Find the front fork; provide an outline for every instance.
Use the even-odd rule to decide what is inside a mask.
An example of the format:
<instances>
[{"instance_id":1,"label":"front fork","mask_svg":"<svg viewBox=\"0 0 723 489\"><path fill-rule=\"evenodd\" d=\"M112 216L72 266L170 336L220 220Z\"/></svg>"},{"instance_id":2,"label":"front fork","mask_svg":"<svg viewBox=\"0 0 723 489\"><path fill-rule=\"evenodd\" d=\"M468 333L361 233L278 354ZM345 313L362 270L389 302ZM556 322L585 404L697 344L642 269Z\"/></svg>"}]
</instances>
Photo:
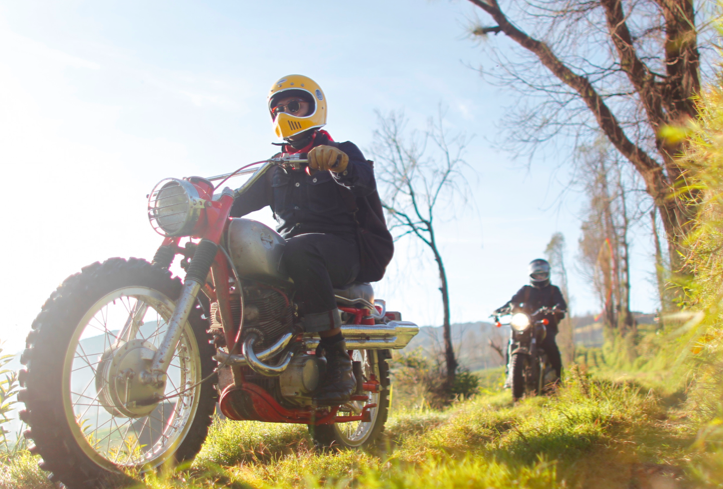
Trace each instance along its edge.
<instances>
[{"instance_id":1,"label":"front fork","mask_svg":"<svg viewBox=\"0 0 723 489\"><path fill-rule=\"evenodd\" d=\"M141 375L142 382L152 384L161 384L166 382L166 373L171 361L176 347L181 337L183 330L182 326L187 320L191 311L195 305L197 295L202 285L195 281L186 281L176 306L173 316L169 322L168 329L159 347L155 353L150 368L150 372L144 371Z\"/></svg>"},{"instance_id":2,"label":"front fork","mask_svg":"<svg viewBox=\"0 0 723 489\"><path fill-rule=\"evenodd\" d=\"M168 324L168 329L153 357L150 368L140 374L141 383L158 385L166 382L166 372L171 362L175 350L183 332L183 327L195 305L197 297L204 283L218 251L218 245L211 240L203 239L199 244L189 267L180 296L177 301L175 310Z\"/></svg>"}]
</instances>

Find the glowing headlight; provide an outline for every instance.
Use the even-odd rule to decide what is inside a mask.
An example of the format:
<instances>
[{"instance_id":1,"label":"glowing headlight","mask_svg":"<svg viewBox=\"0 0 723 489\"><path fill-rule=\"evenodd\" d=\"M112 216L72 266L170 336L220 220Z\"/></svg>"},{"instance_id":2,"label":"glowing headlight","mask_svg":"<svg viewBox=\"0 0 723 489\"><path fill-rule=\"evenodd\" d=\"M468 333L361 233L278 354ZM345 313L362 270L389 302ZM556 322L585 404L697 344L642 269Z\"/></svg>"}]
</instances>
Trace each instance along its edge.
<instances>
[{"instance_id":1,"label":"glowing headlight","mask_svg":"<svg viewBox=\"0 0 723 489\"><path fill-rule=\"evenodd\" d=\"M521 332L528 328L530 324L529 317L525 314L521 313L517 313L512 316L510 323L511 327L516 331Z\"/></svg>"},{"instance_id":2,"label":"glowing headlight","mask_svg":"<svg viewBox=\"0 0 723 489\"><path fill-rule=\"evenodd\" d=\"M190 183L184 180L174 179L165 179L158 183L149 196L148 207L148 214L151 225L158 233L164 236L179 236L188 235L193 229L205 204L204 200L200 198L196 188Z\"/></svg>"}]
</instances>

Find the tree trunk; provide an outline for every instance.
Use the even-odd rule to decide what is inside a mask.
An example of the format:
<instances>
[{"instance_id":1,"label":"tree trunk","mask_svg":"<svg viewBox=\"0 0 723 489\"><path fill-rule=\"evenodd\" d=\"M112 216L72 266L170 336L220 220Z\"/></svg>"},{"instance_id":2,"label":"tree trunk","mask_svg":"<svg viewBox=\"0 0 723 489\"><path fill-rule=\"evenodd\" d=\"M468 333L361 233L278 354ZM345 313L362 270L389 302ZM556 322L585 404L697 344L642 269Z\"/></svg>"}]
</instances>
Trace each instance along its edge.
<instances>
[{"instance_id":1,"label":"tree trunk","mask_svg":"<svg viewBox=\"0 0 723 489\"><path fill-rule=\"evenodd\" d=\"M617 329L619 317L617 313L619 304L619 281L618 250L619 246L617 233L612 214L612 199L610 193L608 182L608 169L605 164L605 160L600 160L600 166L599 181L601 196L601 208L603 220L603 228L607 246L608 259L606 264L608 268L605 287L607 295L606 310L607 323L608 328Z\"/></svg>"},{"instance_id":2,"label":"tree trunk","mask_svg":"<svg viewBox=\"0 0 723 489\"><path fill-rule=\"evenodd\" d=\"M626 196L626 191L623 185L621 172L618 167L618 180L617 184L620 195L621 211L621 221L619 241L619 249L622 256L619 258L620 268L620 291L621 293L619 301L620 307L620 323L619 328L624 335L635 333L635 321L630 308L630 290L631 286L630 279L629 246L628 238L629 224Z\"/></svg>"},{"instance_id":3,"label":"tree trunk","mask_svg":"<svg viewBox=\"0 0 723 489\"><path fill-rule=\"evenodd\" d=\"M440 280L440 291L442 296L443 306L443 334L446 368L446 382L448 391L453 385L455 380L458 364L456 360L453 345L451 334L449 295L446 273L443 263L442 258L437 249L436 244L432 237L431 246L434 253L439 272Z\"/></svg>"},{"instance_id":4,"label":"tree trunk","mask_svg":"<svg viewBox=\"0 0 723 489\"><path fill-rule=\"evenodd\" d=\"M655 247L655 260L656 278L660 303L660 310L658 328L664 328L664 317L666 312L670 310L665 285L665 271L661 245L657 223L656 209L653 209L650 214Z\"/></svg>"}]
</instances>

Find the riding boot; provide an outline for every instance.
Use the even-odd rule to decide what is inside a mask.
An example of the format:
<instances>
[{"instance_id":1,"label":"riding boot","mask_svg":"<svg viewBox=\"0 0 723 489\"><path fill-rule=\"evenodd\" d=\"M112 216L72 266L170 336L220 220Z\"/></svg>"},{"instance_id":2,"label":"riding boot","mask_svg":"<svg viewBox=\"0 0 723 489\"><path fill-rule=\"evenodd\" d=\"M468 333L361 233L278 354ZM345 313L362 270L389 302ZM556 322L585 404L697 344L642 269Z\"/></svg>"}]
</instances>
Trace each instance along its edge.
<instances>
[{"instance_id":1,"label":"riding boot","mask_svg":"<svg viewBox=\"0 0 723 489\"><path fill-rule=\"evenodd\" d=\"M352 371L352 361L347 351L344 339L331 344L320 343L317 349L317 355L324 349L327 363L327 374L324 382L313 395L314 402L318 405L329 406L342 404L348 401L356 386L356 381Z\"/></svg>"}]
</instances>

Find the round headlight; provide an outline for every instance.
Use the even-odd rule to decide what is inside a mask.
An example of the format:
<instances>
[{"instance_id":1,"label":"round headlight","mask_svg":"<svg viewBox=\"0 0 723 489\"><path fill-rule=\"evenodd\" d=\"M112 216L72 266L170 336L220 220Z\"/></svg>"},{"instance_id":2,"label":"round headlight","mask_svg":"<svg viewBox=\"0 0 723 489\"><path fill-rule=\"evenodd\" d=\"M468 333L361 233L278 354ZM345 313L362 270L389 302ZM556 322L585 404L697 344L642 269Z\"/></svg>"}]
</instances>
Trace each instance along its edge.
<instances>
[{"instance_id":1,"label":"round headlight","mask_svg":"<svg viewBox=\"0 0 723 489\"><path fill-rule=\"evenodd\" d=\"M158 183L149 196L148 207L148 214L151 225L158 233L164 236L179 236L188 235L193 229L205 204L204 200L200 198L197 190L192 184L184 180L174 179L165 179Z\"/></svg>"},{"instance_id":2,"label":"round headlight","mask_svg":"<svg viewBox=\"0 0 723 489\"><path fill-rule=\"evenodd\" d=\"M530 324L529 317L525 314L521 313L517 313L512 316L510 323L511 327L516 331L521 332L528 328Z\"/></svg>"}]
</instances>

